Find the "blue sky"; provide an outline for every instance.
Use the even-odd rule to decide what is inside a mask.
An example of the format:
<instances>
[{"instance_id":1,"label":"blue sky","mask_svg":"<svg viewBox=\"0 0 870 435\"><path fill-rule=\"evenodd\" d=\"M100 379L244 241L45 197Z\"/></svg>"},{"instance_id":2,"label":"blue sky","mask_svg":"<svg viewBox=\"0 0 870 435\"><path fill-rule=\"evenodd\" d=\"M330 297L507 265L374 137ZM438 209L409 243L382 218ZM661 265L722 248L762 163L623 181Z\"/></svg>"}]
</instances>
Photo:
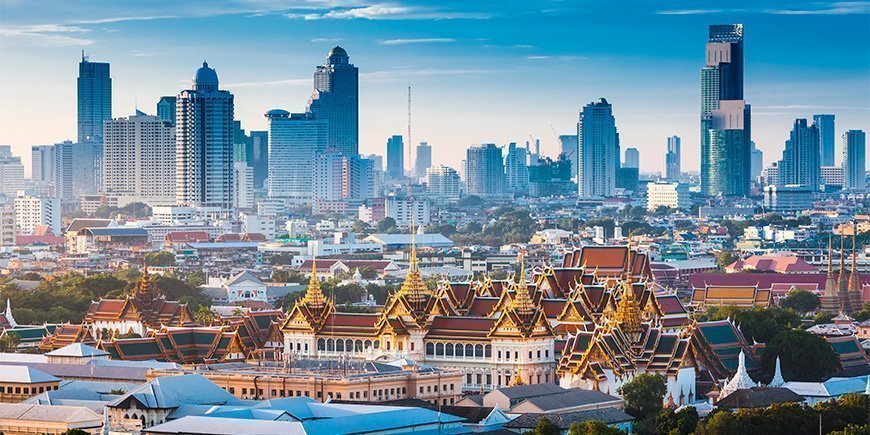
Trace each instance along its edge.
<instances>
[{"instance_id":1,"label":"blue sky","mask_svg":"<svg viewBox=\"0 0 870 435\"><path fill-rule=\"evenodd\" d=\"M458 167L469 144L524 142L531 136L541 139L543 152L554 156L558 147L552 129L561 134L574 131L579 107L602 96L613 104L623 146L640 148L642 171L661 170L667 135L677 134L683 138L683 168L698 169L699 69L702 65L707 24L744 22L746 38L746 98L753 107L753 138L765 154L765 163L778 159L794 118L833 112L837 117L837 155L842 130L870 128L870 2L770 1L399 1L368 2L364 0L315 1L206 0L190 1L50 1L0 0L0 141L11 145L29 161L29 147L75 137L75 81L81 48L94 60L111 62L114 90L113 115L126 116L137 107L151 113L160 95L173 95L186 86L202 59L217 69L223 87L236 94L236 115L246 129L265 129L263 113L274 107L301 112L310 93L312 72L335 43L346 48L361 74L361 152L383 154L387 136L406 132L406 86L413 86L413 141L428 140L433 147L434 160Z\"/></svg>"}]
</instances>

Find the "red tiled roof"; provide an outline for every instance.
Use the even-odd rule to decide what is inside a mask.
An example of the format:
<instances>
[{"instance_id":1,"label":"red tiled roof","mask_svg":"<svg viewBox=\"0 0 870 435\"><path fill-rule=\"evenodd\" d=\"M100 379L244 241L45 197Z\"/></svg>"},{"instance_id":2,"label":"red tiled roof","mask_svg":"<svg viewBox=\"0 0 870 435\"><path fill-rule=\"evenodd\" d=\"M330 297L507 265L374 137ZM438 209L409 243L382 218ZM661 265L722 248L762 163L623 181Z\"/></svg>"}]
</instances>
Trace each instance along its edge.
<instances>
[{"instance_id":1,"label":"red tiled roof","mask_svg":"<svg viewBox=\"0 0 870 435\"><path fill-rule=\"evenodd\" d=\"M700 273L692 275L689 279L691 286L696 289L705 288L708 286L757 286L761 290L770 290L774 284L788 286L794 284L815 284L817 289L821 290L825 288L826 274L822 273L808 274L755 273L731 273L727 274L717 273ZM870 274L859 274L859 280L865 285L870 284Z\"/></svg>"},{"instance_id":2,"label":"red tiled roof","mask_svg":"<svg viewBox=\"0 0 870 435\"><path fill-rule=\"evenodd\" d=\"M210 240L209 234L205 231L179 231L166 234L164 241L172 243L197 242L206 242Z\"/></svg>"}]
</instances>

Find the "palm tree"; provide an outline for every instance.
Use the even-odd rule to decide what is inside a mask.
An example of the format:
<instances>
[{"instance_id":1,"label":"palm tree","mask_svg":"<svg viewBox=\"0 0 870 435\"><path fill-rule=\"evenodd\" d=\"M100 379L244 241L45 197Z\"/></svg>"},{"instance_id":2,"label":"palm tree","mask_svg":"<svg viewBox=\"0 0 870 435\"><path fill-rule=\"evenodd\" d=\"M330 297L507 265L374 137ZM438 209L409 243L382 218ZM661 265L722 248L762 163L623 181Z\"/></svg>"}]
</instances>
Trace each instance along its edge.
<instances>
[{"instance_id":1,"label":"palm tree","mask_svg":"<svg viewBox=\"0 0 870 435\"><path fill-rule=\"evenodd\" d=\"M203 305L199 307L194 316L196 321L201 325L205 326L209 326L213 323L214 319L214 314L209 307Z\"/></svg>"},{"instance_id":2,"label":"palm tree","mask_svg":"<svg viewBox=\"0 0 870 435\"><path fill-rule=\"evenodd\" d=\"M231 314L232 316L237 317L242 317L245 315L245 311L240 307L235 307L237 308L234 308Z\"/></svg>"}]
</instances>

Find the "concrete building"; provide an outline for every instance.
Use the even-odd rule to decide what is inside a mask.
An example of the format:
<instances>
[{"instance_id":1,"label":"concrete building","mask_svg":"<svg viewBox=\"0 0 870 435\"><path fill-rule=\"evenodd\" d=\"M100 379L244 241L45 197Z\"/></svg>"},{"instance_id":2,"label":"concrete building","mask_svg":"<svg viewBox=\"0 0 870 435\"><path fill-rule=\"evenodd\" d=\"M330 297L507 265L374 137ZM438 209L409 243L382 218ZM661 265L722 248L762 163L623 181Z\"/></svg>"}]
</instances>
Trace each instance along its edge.
<instances>
[{"instance_id":1,"label":"concrete building","mask_svg":"<svg viewBox=\"0 0 870 435\"><path fill-rule=\"evenodd\" d=\"M456 202L460 199L461 191L461 180L457 171L450 167L443 165L437 165L427 169L427 182L429 197L440 203L449 203Z\"/></svg>"},{"instance_id":2,"label":"concrete building","mask_svg":"<svg viewBox=\"0 0 870 435\"><path fill-rule=\"evenodd\" d=\"M54 173L54 150L52 145L40 145L31 147L31 165L32 169L31 174L31 180L40 182L53 183Z\"/></svg>"},{"instance_id":3,"label":"concrete building","mask_svg":"<svg viewBox=\"0 0 870 435\"><path fill-rule=\"evenodd\" d=\"M14 246L16 242L17 226L16 228L15 213L14 200L0 203L0 246Z\"/></svg>"},{"instance_id":4,"label":"concrete building","mask_svg":"<svg viewBox=\"0 0 870 435\"><path fill-rule=\"evenodd\" d=\"M432 165L432 147L425 141L421 141L417 147L414 166L415 174L417 178L422 178L426 176L427 171Z\"/></svg>"},{"instance_id":5,"label":"concrete building","mask_svg":"<svg viewBox=\"0 0 870 435\"><path fill-rule=\"evenodd\" d=\"M275 109L266 113L269 127L268 172L269 196L273 198L281 198L293 201L310 201L314 192L313 179L315 158L327 149L328 129L325 121L315 119L309 114L291 114L285 110Z\"/></svg>"},{"instance_id":6,"label":"concrete building","mask_svg":"<svg viewBox=\"0 0 870 435\"><path fill-rule=\"evenodd\" d=\"M779 166L778 181L777 185L797 185L811 187L814 191L819 189L820 158L819 143L819 130L817 126L808 124L806 119L796 119L789 139L785 141L785 146Z\"/></svg>"},{"instance_id":7,"label":"concrete building","mask_svg":"<svg viewBox=\"0 0 870 435\"><path fill-rule=\"evenodd\" d=\"M507 191L512 194L518 194L525 193L528 188L529 183L528 152L527 148L517 147L515 142L508 145L508 151L505 157L504 170L507 187Z\"/></svg>"},{"instance_id":8,"label":"concrete building","mask_svg":"<svg viewBox=\"0 0 870 435\"><path fill-rule=\"evenodd\" d=\"M679 182L681 174L681 140L679 136L672 136L667 138L667 150L665 160L665 180Z\"/></svg>"},{"instance_id":9,"label":"concrete building","mask_svg":"<svg viewBox=\"0 0 870 435\"><path fill-rule=\"evenodd\" d=\"M687 209L691 207L691 199L687 185L675 182L657 182L647 184L647 209L654 212L658 207L663 206L676 209Z\"/></svg>"},{"instance_id":10,"label":"concrete building","mask_svg":"<svg viewBox=\"0 0 870 435\"><path fill-rule=\"evenodd\" d=\"M835 115L831 114L817 114L813 116L813 125L818 129L820 146L820 166L835 166Z\"/></svg>"},{"instance_id":11,"label":"concrete building","mask_svg":"<svg viewBox=\"0 0 870 435\"><path fill-rule=\"evenodd\" d=\"M838 189L843 187L845 178L844 175L844 166L822 166L820 169L820 184L824 185L827 191Z\"/></svg>"},{"instance_id":12,"label":"concrete building","mask_svg":"<svg viewBox=\"0 0 870 435\"><path fill-rule=\"evenodd\" d=\"M233 201L236 209L253 210L255 206L253 172L253 168L248 166L246 162L235 162L233 166Z\"/></svg>"},{"instance_id":13,"label":"concrete building","mask_svg":"<svg viewBox=\"0 0 870 435\"><path fill-rule=\"evenodd\" d=\"M373 197L375 186L373 160L361 159L358 155L347 156L334 149L330 149L315 158L314 167L314 205L313 209L317 212L345 212L349 206L357 206L367 199Z\"/></svg>"},{"instance_id":14,"label":"concrete building","mask_svg":"<svg viewBox=\"0 0 870 435\"><path fill-rule=\"evenodd\" d=\"M176 145L175 130L169 122L155 116L149 116L137 111L136 115L106 121L104 130L103 173L103 191L111 202L121 207L133 202L142 202L152 206L169 206L175 204L175 149Z\"/></svg>"},{"instance_id":15,"label":"concrete building","mask_svg":"<svg viewBox=\"0 0 870 435\"><path fill-rule=\"evenodd\" d=\"M53 376L40 370L26 366L8 365L0 365L0 402L5 403L18 403L28 398L47 391L53 390L57 390L61 380Z\"/></svg>"},{"instance_id":16,"label":"concrete building","mask_svg":"<svg viewBox=\"0 0 870 435\"><path fill-rule=\"evenodd\" d=\"M502 156L502 150L494 144L489 143L468 148L465 167L466 181L467 194L487 198L504 196L506 186L504 166Z\"/></svg>"},{"instance_id":17,"label":"concrete building","mask_svg":"<svg viewBox=\"0 0 870 435\"><path fill-rule=\"evenodd\" d=\"M61 206L59 198L35 196L27 192L22 191L15 199L14 203L15 213L15 221L18 234L25 235L30 235L37 226L49 226L55 235L59 235L61 228Z\"/></svg>"},{"instance_id":18,"label":"concrete building","mask_svg":"<svg viewBox=\"0 0 870 435\"><path fill-rule=\"evenodd\" d=\"M0 145L0 194L4 194L11 197L16 195L18 190L23 189L25 180L24 173L24 168L20 157L13 156L11 150L11 146L7 145Z\"/></svg>"},{"instance_id":19,"label":"concrete building","mask_svg":"<svg viewBox=\"0 0 870 435\"><path fill-rule=\"evenodd\" d=\"M632 168L639 168L639 164L640 158L639 151L635 148L625 148L624 162L623 167Z\"/></svg>"},{"instance_id":20,"label":"concrete building","mask_svg":"<svg viewBox=\"0 0 870 435\"><path fill-rule=\"evenodd\" d=\"M599 198L612 196L616 187L616 172L620 165L620 149L618 134L611 106L606 99L602 98L583 107L578 125L579 148L578 163L578 193L581 198Z\"/></svg>"},{"instance_id":21,"label":"concrete building","mask_svg":"<svg viewBox=\"0 0 870 435\"><path fill-rule=\"evenodd\" d=\"M847 189L858 190L866 188L866 135L864 131L860 130L847 130L843 136L843 156L844 178L844 185Z\"/></svg>"},{"instance_id":22,"label":"concrete building","mask_svg":"<svg viewBox=\"0 0 870 435\"><path fill-rule=\"evenodd\" d=\"M795 212L812 209L813 195L814 190L811 186L789 185L782 186L772 185L764 186L764 192L763 205L767 211L778 212Z\"/></svg>"},{"instance_id":23,"label":"concrete building","mask_svg":"<svg viewBox=\"0 0 870 435\"><path fill-rule=\"evenodd\" d=\"M424 226L429 224L431 220L430 213L430 205L428 200L422 199L404 199L390 196L385 199L385 216L394 219L397 226L405 228L409 227L413 224L417 226Z\"/></svg>"},{"instance_id":24,"label":"concrete building","mask_svg":"<svg viewBox=\"0 0 870 435\"><path fill-rule=\"evenodd\" d=\"M571 178L576 180L578 168L578 157L579 153L578 144L578 137L575 133L571 135L559 135L560 149L560 153L566 156L566 158L571 164Z\"/></svg>"},{"instance_id":25,"label":"concrete building","mask_svg":"<svg viewBox=\"0 0 870 435\"><path fill-rule=\"evenodd\" d=\"M327 140L328 148L334 148L343 154L349 157L358 155L359 149L358 129L359 125L359 95L358 68L349 62L348 53L342 48L337 46L329 51L326 64L317 67L314 76L314 90L307 106L306 112L313 114L315 119L326 121L328 128Z\"/></svg>"},{"instance_id":26,"label":"concrete building","mask_svg":"<svg viewBox=\"0 0 870 435\"><path fill-rule=\"evenodd\" d=\"M388 139L386 152L387 160L386 174L388 178L395 179L400 179L404 177L404 150L403 137L400 135L394 135Z\"/></svg>"}]
</instances>

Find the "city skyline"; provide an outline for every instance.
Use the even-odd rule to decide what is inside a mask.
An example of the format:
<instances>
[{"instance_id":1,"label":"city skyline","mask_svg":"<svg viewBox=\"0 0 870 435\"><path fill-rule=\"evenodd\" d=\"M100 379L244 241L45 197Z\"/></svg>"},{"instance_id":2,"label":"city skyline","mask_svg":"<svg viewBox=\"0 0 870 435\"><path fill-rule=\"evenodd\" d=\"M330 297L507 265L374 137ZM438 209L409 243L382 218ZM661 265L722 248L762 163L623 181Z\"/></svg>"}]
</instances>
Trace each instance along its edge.
<instances>
[{"instance_id":1,"label":"city skyline","mask_svg":"<svg viewBox=\"0 0 870 435\"><path fill-rule=\"evenodd\" d=\"M709 24L743 22L747 31L745 91L756 117L752 136L770 164L782 151L784 138L794 119L827 112L837 115L836 137L849 129L868 129L870 90L866 83L870 60L853 54L868 51L870 32L863 22L870 8L866 3L799 2L786 9L770 4L733 2L698 10L685 1L653 6L638 4L620 10L625 20L596 24L595 16L613 14L612 5L594 5L586 10L560 4L535 5L509 4L502 10L476 10L477 5L447 4L435 7L409 3L375 5L353 2L332 10L290 3L272 4L221 2L197 9L195 3L132 12L112 3L27 7L7 2L1 6L4 26L0 42L9 61L0 71L0 93L9 97L0 102L0 143L10 144L30 169L28 147L75 138L75 69L83 47L94 61L112 64L114 117L133 115L135 107L153 115L160 96L174 94L190 81L190 72L205 59L218 69L227 90L237 96L237 116L246 130L266 130L263 112L276 107L302 112L312 89L311 69L323 63L324 53L337 44L347 49L360 72L360 152L384 154L383 143L390 135L406 133L406 85L414 85L414 143L427 139L433 149L433 161L459 168L464 149L474 144L524 142L530 134L542 140L542 152L554 157L560 148L550 126L559 134L570 133L581 106L603 96L617 107L623 142L648 156L640 166L643 172L660 171L664 160L659 144L672 134L683 138L683 168L690 172L699 168L698 69L703 63L701 41ZM794 56L782 46L789 38L801 41L802 51L815 53L811 58ZM204 31L228 23L246 31L219 35ZM806 39L800 29L811 20L814 27L830 30ZM508 32L515 24L535 29L534 36ZM584 26L558 26L571 18L590 22ZM657 39L657 44L637 43L640 37ZM837 140L835 154L840 162L841 146ZM48 97L29 99L36 91ZM45 117L55 120L47 125L40 120ZM641 86L655 81L655 89Z\"/></svg>"}]
</instances>

